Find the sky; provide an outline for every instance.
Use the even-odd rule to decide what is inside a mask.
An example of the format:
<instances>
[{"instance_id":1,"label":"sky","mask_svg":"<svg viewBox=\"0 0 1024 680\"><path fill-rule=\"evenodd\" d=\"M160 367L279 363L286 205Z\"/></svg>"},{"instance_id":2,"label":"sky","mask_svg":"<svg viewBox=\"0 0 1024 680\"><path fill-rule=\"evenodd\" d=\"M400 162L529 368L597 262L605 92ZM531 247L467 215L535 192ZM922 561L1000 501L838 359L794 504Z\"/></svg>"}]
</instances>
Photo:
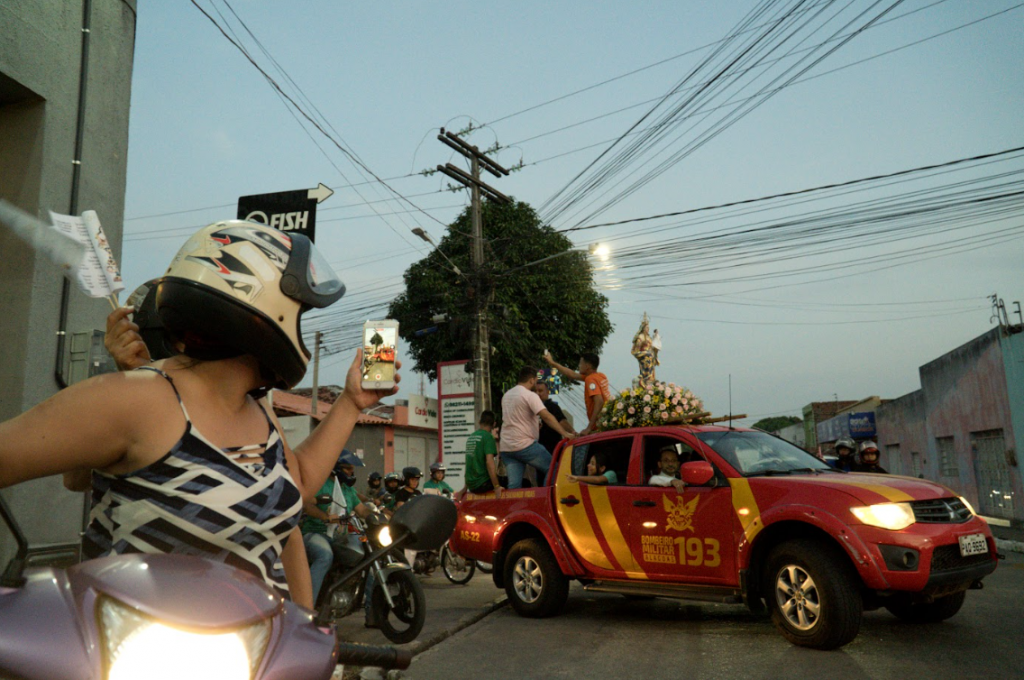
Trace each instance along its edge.
<instances>
[{"instance_id":1,"label":"sky","mask_svg":"<svg viewBox=\"0 0 1024 680\"><path fill-rule=\"evenodd\" d=\"M435 139L438 129L477 128L467 137L508 167L523 162L524 168L491 184L539 209L692 72L755 6L755 0L621 3L518 2L269 3L252 0L198 0L194 3L139 2L132 93L122 270L129 289L160 274L189 233L210 222L234 217L238 196L327 185L337 192L317 209L317 244L344 280L350 293L336 305L354 307L399 292L402 272L431 247L410 234L418 226L438 240L469 199L445 190L447 179L415 173L459 158ZM670 218L567 232L579 247L606 241L612 256L593 265L615 329L602 351L602 368L614 388L625 388L639 371L628 349L644 311L664 338L657 378L687 386L717 415L747 413L747 424L765 415L796 414L810 401L894 398L919 388L918 367L992 328L990 294L1011 302L1023 299L1024 212L1016 202L990 219L961 223L954 233L922 221L912 240L863 236L794 251L790 260L765 249L756 263L698 246L681 253L667 247L711 230L785 223L812 209L848 213L855 200L888 198L1002 171L1012 183L1023 164L1019 153L991 164L806 202L757 202L758 213L729 209L696 213L702 221ZM1011 0L906 0L770 98L618 203L592 214L617 188L607 184L587 194L572 212L539 211L556 230L689 210L906 170L1024 146L1024 6ZM321 120L333 139L407 200L402 202L299 116L195 5L223 25L302 107ZM321 363L320 383L342 383L352 352L338 328ZM694 115L640 161L661 161L695 133L702 118ZM893 2L855 1L808 44L819 42L860 11L876 14ZM846 4L807 0L803 17L819 10L837 13ZM785 62L746 75L763 86ZM419 376L405 370L402 395L419 390ZM950 240L998 234L971 247ZM561 397L580 418L577 396ZM950 244L926 259L912 255ZM615 177L629 184L631 165ZM764 278L785 269L789 277Z\"/></svg>"}]
</instances>

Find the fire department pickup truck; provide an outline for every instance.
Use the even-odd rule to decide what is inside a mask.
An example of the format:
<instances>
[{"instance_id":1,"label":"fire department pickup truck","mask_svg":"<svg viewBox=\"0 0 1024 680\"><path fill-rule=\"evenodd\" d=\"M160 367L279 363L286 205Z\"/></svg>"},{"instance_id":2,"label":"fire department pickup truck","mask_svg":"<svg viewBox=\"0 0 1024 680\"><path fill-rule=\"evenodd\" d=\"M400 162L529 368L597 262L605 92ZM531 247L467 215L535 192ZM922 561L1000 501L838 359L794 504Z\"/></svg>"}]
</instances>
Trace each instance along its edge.
<instances>
[{"instance_id":1,"label":"fire department pickup truck","mask_svg":"<svg viewBox=\"0 0 1024 680\"><path fill-rule=\"evenodd\" d=\"M957 614L968 590L982 588L981 579L995 570L998 557L990 530L965 500L938 483L898 476L845 473L832 468L799 448L764 432L715 426L673 426L615 430L562 442L554 456L546 483L534 488L461 497L452 546L465 557L493 563L493 578L521 616L542 617L556 614L567 600L570 580L578 580L586 590L615 593L637 598L664 597L724 603L744 603L754 611L768 610L781 634L793 644L821 649L837 649L857 637L863 611L882 607L910 622L938 622ZM663 487L648 485L666 446L679 454L682 485ZM586 475L587 463L597 453L619 482L602 486L569 480L571 475Z\"/></svg>"}]
</instances>

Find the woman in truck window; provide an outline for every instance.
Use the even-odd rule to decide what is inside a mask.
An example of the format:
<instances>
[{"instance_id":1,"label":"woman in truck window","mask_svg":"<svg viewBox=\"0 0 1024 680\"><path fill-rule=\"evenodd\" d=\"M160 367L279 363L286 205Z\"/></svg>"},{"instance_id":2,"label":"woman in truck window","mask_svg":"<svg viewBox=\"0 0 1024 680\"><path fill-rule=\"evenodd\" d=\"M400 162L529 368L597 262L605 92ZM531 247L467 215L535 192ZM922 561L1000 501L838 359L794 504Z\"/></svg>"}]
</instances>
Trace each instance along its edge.
<instances>
[{"instance_id":1,"label":"woman in truck window","mask_svg":"<svg viewBox=\"0 0 1024 680\"><path fill-rule=\"evenodd\" d=\"M618 484L618 477L615 471L608 468L605 455L603 453L597 452L592 455L589 460L587 466L587 475L569 475L567 479L571 482L579 482L598 485Z\"/></svg>"}]
</instances>

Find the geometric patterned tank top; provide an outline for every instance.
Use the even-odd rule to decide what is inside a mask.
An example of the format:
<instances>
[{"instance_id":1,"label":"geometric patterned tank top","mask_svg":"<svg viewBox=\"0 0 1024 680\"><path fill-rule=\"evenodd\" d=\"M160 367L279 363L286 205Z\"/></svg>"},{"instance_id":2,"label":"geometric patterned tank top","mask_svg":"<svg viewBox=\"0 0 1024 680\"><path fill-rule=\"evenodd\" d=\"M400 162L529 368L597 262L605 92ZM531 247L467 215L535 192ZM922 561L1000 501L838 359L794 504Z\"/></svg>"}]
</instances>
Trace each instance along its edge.
<instances>
[{"instance_id":1,"label":"geometric patterned tank top","mask_svg":"<svg viewBox=\"0 0 1024 680\"><path fill-rule=\"evenodd\" d=\"M288 589L281 560L284 541L298 524L302 507L301 495L288 470L281 436L267 415L271 435L266 444L223 450L212 444L194 428L172 378L157 368L143 367L161 374L171 385L186 420L184 435L165 456L141 469L120 476L94 471L92 475L92 504L90 522L83 539L83 553L86 559L129 553L173 553L194 555L219 561L255 575L287 597ZM235 458L262 449L262 462L241 462Z\"/></svg>"}]
</instances>

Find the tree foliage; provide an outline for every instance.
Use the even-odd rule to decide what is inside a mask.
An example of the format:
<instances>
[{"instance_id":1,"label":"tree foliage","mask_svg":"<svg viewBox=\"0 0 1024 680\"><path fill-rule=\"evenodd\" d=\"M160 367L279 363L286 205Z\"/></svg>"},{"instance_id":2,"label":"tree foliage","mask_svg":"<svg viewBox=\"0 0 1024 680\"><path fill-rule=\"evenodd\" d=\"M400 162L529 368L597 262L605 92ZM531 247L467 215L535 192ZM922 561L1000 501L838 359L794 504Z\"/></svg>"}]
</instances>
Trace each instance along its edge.
<instances>
[{"instance_id":1,"label":"tree foliage","mask_svg":"<svg viewBox=\"0 0 1024 680\"><path fill-rule=\"evenodd\" d=\"M763 430L769 432L774 432L790 425L802 422L801 418L793 416L776 416L762 419L752 425L753 428Z\"/></svg>"},{"instance_id":2,"label":"tree foliage","mask_svg":"<svg viewBox=\"0 0 1024 680\"><path fill-rule=\"evenodd\" d=\"M600 352L612 328L606 312L608 299L596 291L588 258L565 236L542 224L530 205L518 201L504 206L486 200L482 207L482 227L484 239L484 266L476 276L471 265L471 216L468 207L448 228L438 247L464 274L457 275L448 261L434 249L425 258L411 265L404 275L405 291L392 302L388 314L400 322L400 332L416 362L416 370L436 379L438 362L473 359L472 334L476 297L489 296L492 404L499 404L502 391L515 384L518 371L525 363L543 367L543 349L548 349L562 363L574 366L582 351ZM415 332L437 325L439 331L419 336ZM430 319L439 314L447 315L448 321L437 324ZM521 266L546 258L552 259L517 270Z\"/></svg>"}]
</instances>

